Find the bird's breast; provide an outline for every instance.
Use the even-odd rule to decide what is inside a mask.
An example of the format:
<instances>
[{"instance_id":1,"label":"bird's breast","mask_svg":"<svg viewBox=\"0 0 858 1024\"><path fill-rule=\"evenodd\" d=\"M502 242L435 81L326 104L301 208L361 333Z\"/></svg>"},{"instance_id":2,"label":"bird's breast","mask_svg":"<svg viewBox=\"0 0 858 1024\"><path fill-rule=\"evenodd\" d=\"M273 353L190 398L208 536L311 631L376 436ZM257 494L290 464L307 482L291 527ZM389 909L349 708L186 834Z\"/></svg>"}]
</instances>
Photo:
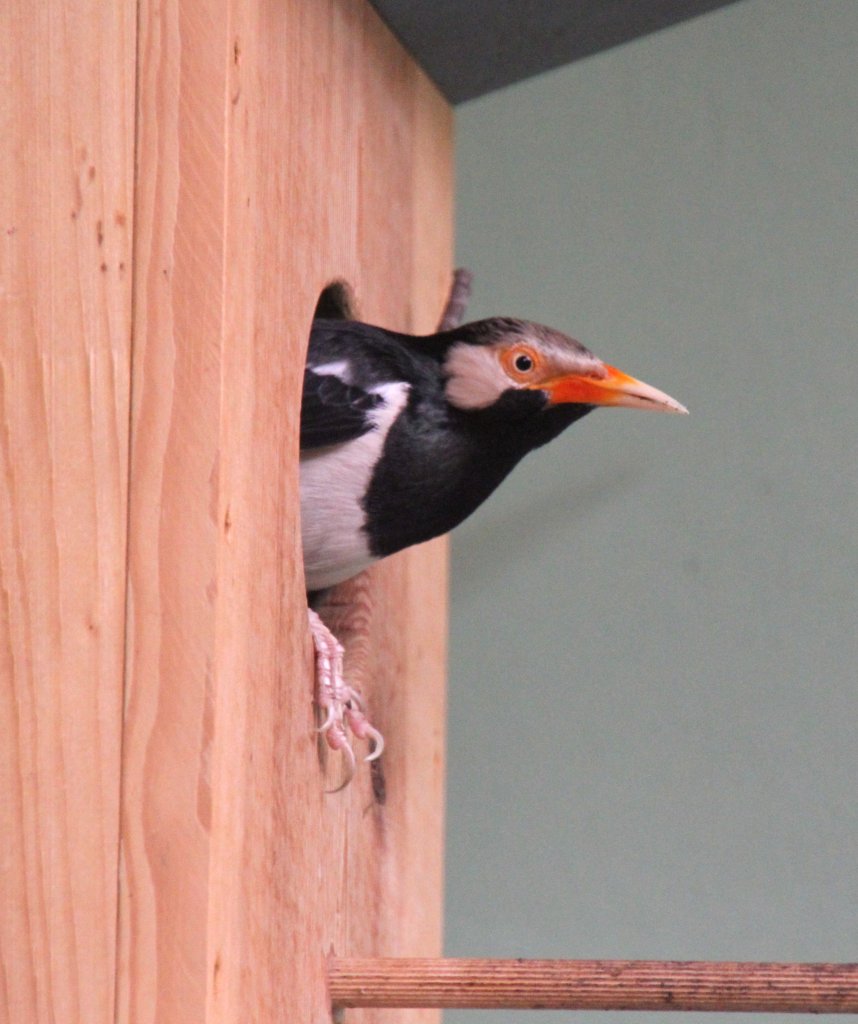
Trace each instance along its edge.
<instances>
[{"instance_id":1,"label":"bird's breast","mask_svg":"<svg viewBox=\"0 0 858 1024\"><path fill-rule=\"evenodd\" d=\"M300 467L301 524L307 590L324 589L355 575L379 557L371 552L367 531L366 497L375 468L381 458L388 432L407 402L409 390L408 384L398 382L379 386L372 391L384 399L372 412L373 429L355 440L314 450L302 455Z\"/></svg>"},{"instance_id":2,"label":"bird's breast","mask_svg":"<svg viewBox=\"0 0 858 1024\"><path fill-rule=\"evenodd\" d=\"M420 416L404 416L399 418L389 431L382 456L373 473L365 504L371 552L381 557L448 532L470 515L492 492L524 453L515 447L475 434L452 423L430 425Z\"/></svg>"}]
</instances>

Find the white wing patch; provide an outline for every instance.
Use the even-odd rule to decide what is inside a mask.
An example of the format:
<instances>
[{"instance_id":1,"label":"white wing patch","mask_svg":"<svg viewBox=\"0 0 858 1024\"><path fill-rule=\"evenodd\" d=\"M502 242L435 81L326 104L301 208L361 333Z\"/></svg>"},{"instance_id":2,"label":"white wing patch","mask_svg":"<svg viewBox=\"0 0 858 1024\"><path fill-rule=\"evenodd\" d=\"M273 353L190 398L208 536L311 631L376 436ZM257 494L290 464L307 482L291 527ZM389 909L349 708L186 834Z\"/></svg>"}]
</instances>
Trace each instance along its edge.
<instances>
[{"instance_id":1,"label":"white wing patch","mask_svg":"<svg viewBox=\"0 0 858 1024\"><path fill-rule=\"evenodd\" d=\"M315 374L321 376L334 376L338 378L345 384L351 384L351 370L347 360L341 360L315 366L310 366L309 369Z\"/></svg>"},{"instance_id":2,"label":"white wing patch","mask_svg":"<svg viewBox=\"0 0 858 1024\"><path fill-rule=\"evenodd\" d=\"M301 524L307 589L316 590L331 586L355 575L376 559L370 554L364 529L365 513L361 503L366 493L374 469L381 455L388 431L407 401L409 386L403 383L393 383L371 389L371 393L382 396L383 401L369 414L375 427L357 440L312 451L302 456L300 466ZM341 365L332 363L313 368L314 373L335 372L332 368Z\"/></svg>"}]
</instances>

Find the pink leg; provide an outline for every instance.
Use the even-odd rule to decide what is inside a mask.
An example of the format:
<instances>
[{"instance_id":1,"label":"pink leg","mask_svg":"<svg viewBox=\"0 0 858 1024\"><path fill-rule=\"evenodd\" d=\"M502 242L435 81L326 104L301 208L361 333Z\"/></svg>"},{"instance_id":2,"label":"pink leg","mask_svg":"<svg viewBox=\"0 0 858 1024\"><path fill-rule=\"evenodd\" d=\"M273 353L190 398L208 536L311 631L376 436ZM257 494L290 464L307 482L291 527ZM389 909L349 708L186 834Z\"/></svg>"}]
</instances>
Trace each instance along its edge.
<instances>
[{"instance_id":1,"label":"pink leg","mask_svg":"<svg viewBox=\"0 0 858 1024\"><path fill-rule=\"evenodd\" d=\"M319 728L331 749L342 752L347 762L346 778L338 789L344 788L352 779L355 768L355 757L351 744L349 734L372 743L372 750L363 760L371 761L380 757L384 747L384 740L380 732L374 728L364 714L364 705L358 693L346 683L343 677L343 647L314 610L308 608L308 619L316 653L316 703L326 717Z\"/></svg>"}]
</instances>

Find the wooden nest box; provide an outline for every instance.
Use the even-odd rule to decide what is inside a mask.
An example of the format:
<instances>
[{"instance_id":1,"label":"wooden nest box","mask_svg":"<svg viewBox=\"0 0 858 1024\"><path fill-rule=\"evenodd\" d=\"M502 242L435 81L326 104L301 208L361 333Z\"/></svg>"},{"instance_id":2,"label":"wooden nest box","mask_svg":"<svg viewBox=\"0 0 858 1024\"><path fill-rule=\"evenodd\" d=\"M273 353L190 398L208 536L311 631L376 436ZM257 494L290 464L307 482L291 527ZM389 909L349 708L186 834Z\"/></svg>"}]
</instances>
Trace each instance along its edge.
<instances>
[{"instance_id":1,"label":"wooden nest box","mask_svg":"<svg viewBox=\"0 0 858 1024\"><path fill-rule=\"evenodd\" d=\"M305 345L317 297L332 279L348 281L364 319L406 331L432 331L443 306L451 269L451 110L364 0L155 0L35 4L11 0L0 15L2 59L12 89L3 94L2 299L0 306L0 560L1 1022L11 1024L312 1024L330 1020L325 956L438 955L440 943L446 551L441 541L391 559L354 586L349 665L388 741L382 776L365 769L343 793L327 796L340 767L316 742L298 516L298 426ZM437 1011L411 1011L397 1020L435 1020Z\"/></svg>"}]
</instances>

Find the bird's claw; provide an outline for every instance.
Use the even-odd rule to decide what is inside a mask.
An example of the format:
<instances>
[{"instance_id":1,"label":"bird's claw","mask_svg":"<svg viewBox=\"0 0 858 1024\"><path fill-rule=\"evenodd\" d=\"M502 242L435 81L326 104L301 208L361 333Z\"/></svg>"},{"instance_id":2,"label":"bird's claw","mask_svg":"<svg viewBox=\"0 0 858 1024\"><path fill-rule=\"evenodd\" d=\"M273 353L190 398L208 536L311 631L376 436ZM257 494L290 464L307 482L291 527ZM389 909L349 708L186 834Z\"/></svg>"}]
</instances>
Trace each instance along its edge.
<instances>
[{"instance_id":1,"label":"bird's claw","mask_svg":"<svg viewBox=\"0 0 858 1024\"><path fill-rule=\"evenodd\" d=\"M356 762L349 735L371 742L371 751L363 760L372 761L379 758L384 748L383 736L366 717L364 703L357 691L346 683L343 677L343 647L314 610L308 608L308 616L316 654L316 704L325 717L317 731L323 734L329 747L343 755L346 765L345 779L333 792L337 792L349 784L354 774Z\"/></svg>"}]
</instances>

